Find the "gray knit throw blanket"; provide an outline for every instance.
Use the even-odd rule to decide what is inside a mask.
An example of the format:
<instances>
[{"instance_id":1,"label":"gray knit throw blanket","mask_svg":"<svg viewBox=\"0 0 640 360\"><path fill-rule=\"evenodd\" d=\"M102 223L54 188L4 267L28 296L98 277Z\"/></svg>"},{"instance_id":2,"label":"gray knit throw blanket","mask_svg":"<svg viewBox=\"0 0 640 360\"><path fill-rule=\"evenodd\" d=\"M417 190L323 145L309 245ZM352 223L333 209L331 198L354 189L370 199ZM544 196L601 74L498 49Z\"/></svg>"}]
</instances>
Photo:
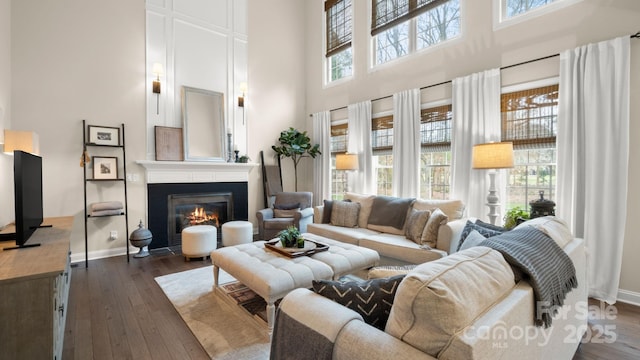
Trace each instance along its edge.
<instances>
[{"instance_id":1,"label":"gray knit throw blanket","mask_svg":"<svg viewBox=\"0 0 640 360\"><path fill-rule=\"evenodd\" d=\"M569 256L557 245L555 241L538 229L529 226L525 226L484 240L479 246L486 246L501 252L506 261L513 267L523 272L525 279L529 281L533 289L536 309L535 318L535 324L539 326L550 327L552 318L563 304L567 293L578 286L575 268Z\"/></svg>"}]
</instances>

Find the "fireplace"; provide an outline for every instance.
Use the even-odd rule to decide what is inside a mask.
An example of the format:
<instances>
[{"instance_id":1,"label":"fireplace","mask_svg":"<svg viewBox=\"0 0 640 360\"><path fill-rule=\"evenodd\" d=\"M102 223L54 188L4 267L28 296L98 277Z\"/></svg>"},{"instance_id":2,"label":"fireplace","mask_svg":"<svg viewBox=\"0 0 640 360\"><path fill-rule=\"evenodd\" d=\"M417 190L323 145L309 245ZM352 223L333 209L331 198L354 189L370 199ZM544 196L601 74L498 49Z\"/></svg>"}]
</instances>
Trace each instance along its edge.
<instances>
[{"instance_id":1,"label":"fireplace","mask_svg":"<svg viewBox=\"0 0 640 360\"><path fill-rule=\"evenodd\" d=\"M222 238L220 227L224 222L234 220L248 220L248 182L211 182L209 183L169 183L147 184L148 202L148 227L154 237L148 248L152 249L177 246L181 245L181 227L189 225L191 217L195 223L218 226L218 239ZM178 214L173 213L173 208L177 208ZM197 208L197 214L192 214ZM206 213L206 220L202 214Z\"/></svg>"},{"instance_id":2,"label":"fireplace","mask_svg":"<svg viewBox=\"0 0 640 360\"><path fill-rule=\"evenodd\" d=\"M220 244L221 236L221 227L223 223L234 220L233 215L233 195L230 191L223 193L207 193L185 194L172 194L168 195L168 245L169 247L176 246L181 244L181 233L184 228L192 226L205 225L216 226L218 241Z\"/></svg>"}]
</instances>

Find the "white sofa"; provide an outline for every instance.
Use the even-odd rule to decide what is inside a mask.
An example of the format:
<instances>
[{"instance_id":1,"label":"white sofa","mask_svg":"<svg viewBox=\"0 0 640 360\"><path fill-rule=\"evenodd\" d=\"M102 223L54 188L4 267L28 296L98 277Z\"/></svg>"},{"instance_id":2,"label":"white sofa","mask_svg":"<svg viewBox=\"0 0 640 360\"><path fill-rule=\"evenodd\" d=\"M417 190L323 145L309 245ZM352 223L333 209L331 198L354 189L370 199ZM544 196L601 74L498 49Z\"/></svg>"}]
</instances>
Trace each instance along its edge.
<instances>
[{"instance_id":1,"label":"white sofa","mask_svg":"<svg viewBox=\"0 0 640 360\"><path fill-rule=\"evenodd\" d=\"M352 193L346 193L344 199L360 203L360 210L358 218L358 226L353 228L337 226L327 223L322 223L324 206L314 206L314 223L307 225L307 232L344 242L376 250L381 256L415 264L419 264L441 258L456 251L460 235L467 221L463 218L464 210L464 204L458 200L431 200L417 199L412 206L416 210L431 210L438 208L448 216L449 220L446 224L439 226L436 247L427 248L418 244L402 235L388 233L367 228L368 218L371 212L375 195L368 195Z\"/></svg>"},{"instance_id":2,"label":"white sofa","mask_svg":"<svg viewBox=\"0 0 640 360\"><path fill-rule=\"evenodd\" d=\"M315 346L306 346L294 355L301 359L314 355L303 351L323 352L333 359L342 360L431 359L572 359L587 325L586 257L583 240L575 238L563 248L575 265L578 287L568 293L562 308L554 318L551 327L545 329L534 325L535 300L532 287L524 280L514 284L506 282L510 271L499 262L494 261L482 264L481 270L441 282L435 287L434 296L420 300L430 305L422 310L428 313L424 320L414 316L422 314L408 311L409 317L394 313L403 299L402 287L407 278L399 285L385 332L366 324L358 313L331 300L305 289L297 289L286 296L281 303L276 327L282 317L289 318L309 342L313 341ZM448 266L453 269L475 257L496 251L485 247L474 247L445 258L420 265L414 270L421 274L450 272L439 267ZM274 334L271 359L289 359L285 347L287 342L296 341L296 334L284 332ZM422 322L417 331L398 336L398 323L406 320ZM461 320L459 313L466 312L468 308L474 308L467 318ZM496 274L494 268L502 268Z\"/></svg>"}]
</instances>

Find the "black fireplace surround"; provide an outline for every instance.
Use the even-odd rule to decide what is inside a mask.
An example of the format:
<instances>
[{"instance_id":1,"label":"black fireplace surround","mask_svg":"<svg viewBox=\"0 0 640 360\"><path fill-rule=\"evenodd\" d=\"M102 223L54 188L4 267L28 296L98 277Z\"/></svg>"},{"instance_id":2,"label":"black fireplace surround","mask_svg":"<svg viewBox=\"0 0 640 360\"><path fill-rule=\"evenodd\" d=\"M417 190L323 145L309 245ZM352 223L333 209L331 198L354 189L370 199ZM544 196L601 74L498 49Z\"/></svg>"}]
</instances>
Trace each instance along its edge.
<instances>
[{"instance_id":1,"label":"black fireplace surround","mask_svg":"<svg viewBox=\"0 0 640 360\"><path fill-rule=\"evenodd\" d=\"M248 186L247 182L220 182L216 183L195 183L147 184L148 196L148 228L153 235L153 239L149 246L150 249L169 247L169 228L168 219L169 195L177 195L211 193L217 193L228 192L232 193L233 201L233 220L248 220Z\"/></svg>"}]
</instances>

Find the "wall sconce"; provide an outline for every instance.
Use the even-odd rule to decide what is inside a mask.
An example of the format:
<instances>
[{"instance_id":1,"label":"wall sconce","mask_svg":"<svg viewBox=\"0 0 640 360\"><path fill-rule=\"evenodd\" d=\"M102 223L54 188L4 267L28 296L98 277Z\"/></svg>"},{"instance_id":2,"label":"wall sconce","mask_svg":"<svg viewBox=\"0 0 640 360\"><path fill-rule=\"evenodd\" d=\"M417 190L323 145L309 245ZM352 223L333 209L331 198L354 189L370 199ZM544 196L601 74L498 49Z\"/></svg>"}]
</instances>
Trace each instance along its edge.
<instances>
[{"instance_id":1,"label":"wall sconce","mask_svg":"<svg viewBox=\"0 0 640 360\"><path fill-rule=\"evenodd\" d=\"M4 153L6 154L13 155L14 150L19 150L31 153L36 155L40 155L39 144L39 136L34 132L28 131L24 131L4 130Z\"/></svg>"},{"instance_id":2,"label":"wall sconce","mask_svg":"<svg viewBox=\"0 0 640 360\"><path fill-rule=\"evenodd\" d=\"M247 83L245 82L241 82L239 85L239 89L241 93L241 96L238 97L238 107L244 108L243 109L243 125L245 124L245 120L244 107L245 94L247 90Z\"/></svg>"},{"instance_id":3,"label":"wall sconce","mask_svg":"<svg viewBox=\"0 0 640 360\"><path fill-rule=\"evenodd\" d=\"M159 114L159 98L161 91L160 75L164 74L163 73L163 69L162 64L158 63L153 63L152 73L156 75L156 79L153 81L153 85L152 89L153 93L157 95L157 114Z\"/></svg>"}]
</instances>

